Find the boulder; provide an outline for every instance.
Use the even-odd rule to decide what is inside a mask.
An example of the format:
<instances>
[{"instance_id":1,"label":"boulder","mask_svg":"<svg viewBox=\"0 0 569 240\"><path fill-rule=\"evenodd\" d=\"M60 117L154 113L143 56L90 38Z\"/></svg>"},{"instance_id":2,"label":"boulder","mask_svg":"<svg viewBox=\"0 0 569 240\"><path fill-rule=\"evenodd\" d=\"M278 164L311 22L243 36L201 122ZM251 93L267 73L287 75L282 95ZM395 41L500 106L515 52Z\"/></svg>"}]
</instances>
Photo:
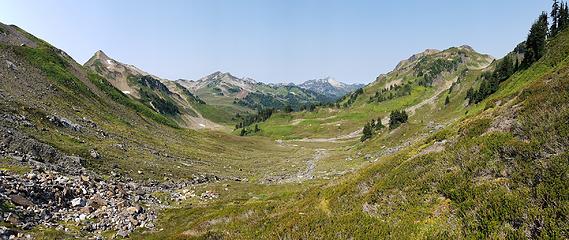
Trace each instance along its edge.
<instances>
[{"instance_id":1,"label":"boulder","mask_svg":"<svg viewBox=\"0 0 569 240\"><path fill-rule=\"evenodd\" d=\"M10 199L15 205L20 206L26 207L33 206L33 203L29 200L21 195L17 194L13 194L15 195L10 195Z\"/></svg>"},{"instance_id":2,"label":"boulder","mask_svg":"<svg viewBox=\"0 0 569 240\"><path fill-rule=\"evenodd\" d=\"M138 206L134 206L126 208L126 212L130 214L130 215L134 215L142 212L142 207L141 207L137 205Z\"/></svg>"},{"instance_id":3,"label":"boulder","mask_svg":"<svg viewBox=\"0 0 569 240\"><path fill-rule=\"evenodd\" d=\"M94 149L90 150L90 153L91 157L96 158L94 159L98 159L100 158L100 154Z\"/></svg>"},{"instance_id":4,"label":"boulder","mask_svg":"<svg viewBox=\"0 0 569 240\"><path fill-rule=\"evenodd\" d=\"M75 199L71 200L71 206L74 207L84 207L86 204L86 200L83 198L73 198Z\"/></svg>"}]
</instances>

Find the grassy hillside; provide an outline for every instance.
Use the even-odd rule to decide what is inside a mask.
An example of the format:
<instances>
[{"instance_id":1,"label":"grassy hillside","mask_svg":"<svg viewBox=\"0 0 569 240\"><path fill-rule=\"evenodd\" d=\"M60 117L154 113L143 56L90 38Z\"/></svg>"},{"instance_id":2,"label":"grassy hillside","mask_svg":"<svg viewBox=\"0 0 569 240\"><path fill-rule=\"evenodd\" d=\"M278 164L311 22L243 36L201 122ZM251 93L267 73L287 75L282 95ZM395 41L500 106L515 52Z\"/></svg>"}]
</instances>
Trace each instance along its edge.
<instances>
[{"instance_id":1,"label":"grassy hillside","mask_svg":"<svg viewBox=\"0 0 569 240\"><path fill-rule=\"evenodd\" d=\"M180 128L179 123L188 120L181 115L210 119L226 125L236 122L234 112L251 113L251 106L239 105L234 98L217 97L215 88L204 88L196 96L174 82L164 84L154 77L130 78L141 98L133 98L116 87L108 77L99 75L78 64L62 51L15 27L0 24L3 36L0 40L0 134L4 144L11 144L13 133L20 133L27 137L20 147L31 154L46 155L58 153L80 157L79 164L99 174L101 179L110 179L117 174L130 177L127 181L146 187L161 183L172 184L173 189L152 191L151 195L160 201L160 214L156 228L140 228L130 237L134 239L504 239L569 239L569 155L566 151L569 144L569 31L564 31L549 41L543 58L526 69L517 71L498 86L497 91L473 104L467 99L470 89L479 89L486 79L501 63L466 46L439 51L429 50L401 62L393 72L379 76L375 82L337 102L337 107L290 113L278 110L266 121L259 124L261 130L245 138L223 132ZM83 224L92 220L71 220L63 223L69 231L43 226L20 230L41 239L93 236ZM370 139L360 142L360 129L371 119L380 119L387 126L388 115L395 110L406 110L410 120L393 129L388 127L375 131ZM30 167L3 151L0 155L0 171L22 174L32 171ZM281 87L262 90L286 99L297 89ZM55 148L54 152L45 153L33 146L26 149L25 144L36 140ZM216 177L206 182L174 185L204 175ZM0 212L4 214L14 209L8 200L0 199ZM222 93L239 93L230 86ZM115 229L107 231L104 236L115 236Z\"/></svg>"},{"instance_id":2,"label":"grassy hillside","mask_svg":"<svg viewBox=\"0 0 569 240\"><path fill-rule=\"evenodd\" d=\"M491 63L492 58L478 53L468 47L452 48L439 52L429 52L407 61L403 61L394 71L380 77L374 82L363 88L363 93L353 97L347 96L338 103L340 107L335 109L325 108L318 108L317 111L294 113L290 117L277 115L258 126L263 130L258 134L278 139L317 138L329 138L348 135L362 128L365 123L372 119L382 118L386 124L386 118L391 111L407 109L413 113L418 110L417 117L423 121L421 125L425 126L434 120L429 119L439 116L440 121L433 123L437 124L448 121L458 111L464 110L461 98L465 96L466 92L474 83L475 78L480 74L482 68ZM440 100L444 100L447 92L452 86L455 90L449 93L453 104L445 107L442 111L434 110L441 108ZM387 89L383 95L393 95L393 97L381 101L377 101L377 92ZM455 62L456 64L446 69L439 67L441 61ZM433 73L429 84L425 84L425 72L438 71ZM409 89L397 96L398 89L388 90L395 86ZM418 104L425 106L425 110L415 109ZM441 111L449 114L440 117ZM435 103L435 109L427 108Z\"/></svg>"},{"instance_id":3,"label":"grassy hillside","mask_svg":"<svg viewBox=\"0 0 569 240\"><path fill-rule=\"evenodd\" d=\"M268 139L245 139L217 132L196 131L179 128L175 122L142 103L127 96L114 87L104 78L89 71L75 62L61 51L15 27L4 26L26 34L37 46L23 46L1 43L0 48L2 59L15 63L15 69L2 65L0 92L0 111L9 116L23 116L34 125L28 126L18 126L2 120L3 126L12 127L17 131L24 133L67 154L82 157L89 168L103 174L108 174L112 171L128 175L141 180L153 179L162 180L166 177L173 179L187 179L194 175L211 174L224 178L261 179L269 172L280 171L286 166L291 172L304 167L300 163L294 168L290 168L290 162L299 161L312 154L312 150L298 150L294 147L279 145ZM53 116L66 119L73 123L82 126L80 131L56 124L49 120ZM94 150L101 154L97 159L90 154ZM256 161L251 161L251 156L255 156ZM135 174L140 171L144 174Z\"/></svg>"},{"instance_id":4,"label":"grassy hillside","mask_svg":"<svg viewBox=\"0 0 569 240\"><path fill-rule=\"evenodd\" d=\"M316 184L306 190L274 186L271 195L262 201L252 195L219 200L206 205L186 206L164 212L163 231L139 236L148 239L207 239L216 238L239 239L277 238L282 239L367 239L372 238L407 239L487 238L496 239L564 239L569 237L569 228L567 217L569 213L569 164L567 151L569 130L567 120L569 116L569 32L565 31L550 42L545 56L528 69L517 73L501 84L498 92L466 111L459 111L457 106L464 98L464 90L451 98L453 111L462 112L460 119L441 130L392 154L385 153L371 166L340 179ZM379 150L383 135L360 147L363 153ZM397 130L400 136L419 122L411 123ZM274 121L288 121L284 115L274 116Z\"/></svg>"}]
</instances>

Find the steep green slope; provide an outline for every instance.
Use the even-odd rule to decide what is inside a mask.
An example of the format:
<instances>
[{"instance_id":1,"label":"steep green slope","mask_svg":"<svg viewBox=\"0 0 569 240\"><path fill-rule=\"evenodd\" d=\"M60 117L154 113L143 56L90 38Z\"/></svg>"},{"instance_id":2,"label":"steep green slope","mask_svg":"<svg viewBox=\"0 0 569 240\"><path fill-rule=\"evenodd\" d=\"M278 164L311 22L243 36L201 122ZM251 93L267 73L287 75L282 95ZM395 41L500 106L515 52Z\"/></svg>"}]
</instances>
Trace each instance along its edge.
<instances>
[{"instance_id":1,"label":"steep green slope","mask_svg":"<svg viewBox=\"0 0 569 240\"><path fill-rule=\"evenodd\" d=\"M383 154L374 165L344 178L322 184L292 196L282 194L265 201L250 199L232 199L195 207L187 207L166 212L167 221L163 222L164 231L142 237L150 239L201 239L216 238L239 239L364 239L377 238L402 239L522 239L564 239L569 237L569 227L567 219L569 212L569 156L566 151L569 144L569 31L565 31L550 41L544 57L528 69L518 72L500 85L498 91L470 109L461 119L440 131L393 154ZM364 152L376 151L380 136L359 148Z\"/></svg>"},{"instance_id":2,"label":"steep green slope","mask_svg":"<svg viewBox=\"0 0 569 240\"><path fill-rule=\"evenodd\" d=\"M478 76L483 68L489 65L493 59L489 56L477 53L470 47L464 46L443 51L428 50L423 53L417 54L399 64L392 72L378 77L376 81L368 85L360 92L355 92L339 100L337 109L319 108L313 112L301 112L284 117L277 115L260 126L264 131L259 134L275 138L293 139L300 138L333 138L358 137L357 133L369 120L379 118L383 119L383 124L387 124L387 116L394 110L406 110L412 114L421 107L427 108L434 104L438 108L440 99L445 100L445 92L452 87L458 90L451 94L454 103L463 102L459 98L471 87L474 81L473 77ZM441 113L427 110L415 115L423 119L435 118ZM459 104L454 104L449 108L445 108L443 112L450 112L450 109L454 110L463 109ZM431 120L423 121L424 129L428 125ZM447 119L440 119L445 123L452 115L447 113ZM431 124L439 126L440 122Z\"/></svg>"},{"instance_id":3,"label":"steep green slope","mask_svg":"<svg viewBox=\"0 0 569 240\"><path fill-rule=\"evenodd\" d=\"M1 65L0 70L0 108L3 131L17 131L54 147L65 154L81 157L88 168L106 175L112 171L125 174L141 180L152 179L162 180L166 177L173 179L188 179L195 175L212 174L222 178L255 179L264 177L266 171L279 170L288 165L291 158L291 147L277 145L266 139L245 139L221 133L201 132L179 128L176 122L139 101L131 98L110 84L107 79L88 70L75 62L62 51L36 38L14 26L1 25L7 34L5 38L0 38ZM32 125L19 125L11 122L13 118L27 119ZM294 151L293 156L311 155L311 151ZM240 154L244 152L257 156L258 162L251 162L249 156ZM138 170L145 174L136 174ZM38 154L31 150L31 155ZM24 40L27 44L21 45Z\"/></svg>"},{"instance_id":4,"label":"steep green slope","mask_svg":"<svg viewBox=\"0 0 569 240\"><path fill-rule=\"evenodd\" d=\"M180 85L173 81L161 79L133 66L119 62L109 57L103 51L98 51L83 65L107 79L112 86L118 89L125 95L144 104L151 109L173 122L182 127L197 129L210 128L208 129L225 130L221 125L212 122L204 118L199 109L204 108L202 105L207 105L204 101Z\"/></svg>"}]
</instances>

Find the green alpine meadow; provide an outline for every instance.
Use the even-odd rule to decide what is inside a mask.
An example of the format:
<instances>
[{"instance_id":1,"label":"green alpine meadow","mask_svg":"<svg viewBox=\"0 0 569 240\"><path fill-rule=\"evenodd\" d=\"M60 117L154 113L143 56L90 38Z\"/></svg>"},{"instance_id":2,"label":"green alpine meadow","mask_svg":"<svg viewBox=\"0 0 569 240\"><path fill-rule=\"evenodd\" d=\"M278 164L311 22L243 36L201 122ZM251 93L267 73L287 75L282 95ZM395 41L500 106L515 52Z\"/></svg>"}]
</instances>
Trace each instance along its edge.
<instances>
[{"instance_id":1,"label":"green alpine meadow","mask_svg":"<svg viewBox=\"0 0 569 240\"><path fill-rule=\"evenodd\" d=\"M569 7L565 1L441 2L390 3L362 1L153 1L50 2L0 0L0 77L0 239L453 239L569 239L569 35ZM397 16L397 22L380 20Z\"/></svg>"}]
</instances>

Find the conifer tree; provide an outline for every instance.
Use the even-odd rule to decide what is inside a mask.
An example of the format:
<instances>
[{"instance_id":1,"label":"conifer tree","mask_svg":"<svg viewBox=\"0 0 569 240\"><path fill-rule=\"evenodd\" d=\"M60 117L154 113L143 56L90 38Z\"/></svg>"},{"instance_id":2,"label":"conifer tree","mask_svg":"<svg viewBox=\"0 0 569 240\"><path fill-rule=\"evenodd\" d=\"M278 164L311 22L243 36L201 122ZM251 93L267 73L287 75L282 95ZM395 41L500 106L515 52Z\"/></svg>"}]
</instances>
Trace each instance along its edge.
<instances>
[{"instance_id":1,"label":"conifer tree","mask_svg":"<svg viewBox=\"0 0 569 240\"><path fill-rule=\"evenodd\" d=\"M545 47L549 28L548 23L548 16L544 11L532 26L528 35L526 42L526 47L527 51L521 64L524 69L528 68L532 64L538 60L542 57L545 51Z\"/></svg>"},{"instance_id":2,"label":"conifer tree","mask_svg":"<svg viewBox=\"0 0 569 240\"><path fill-rule=\"evenodd\" d=\"M469 99L469 105L472 102L474 94L474 89L472 87L468 90L467 91L466 98L464 99Z\"/></svg>"},{"instance_id":3,"label":"conifer tree","mask_svg":"<svg viewBox=\"0 0 569 240\"><path fill-rule=\"evenodd\" d=\"M558 22L557 31L558 33L562 31L569 26L569 8L566 2L564 4L563 1L560 5L558 17Z\"/></svg>"},{"instance_id":4,"label":"conifer tree","mask_svg":"<svg viewBox=\"0 0 569 240\"><path fill-rule=\"evenodd\" d=\"M378 118L377 121L375 128L378 130L383 129L385 127L382 122L381 118Z\"/></svg>"},{"instance_id":5,"label":"conifer tree","mask_svg":"<svg viewBox=\"0 0 569 240\"><path fill-rule=\"evenodd\" d=\"M360 140L363 142L364 141L372 137L373 132L369 123L366 123L364 126L362 133L363 134Z\"/></svg>"},{"instance_id":6,"label":"conifer tree","mask_svg":"<svg viewBox=\"0 0 569 240\"><path fill-rule=\"evenodd\" d=\"M558 32L559 28L560 17L561 13L561 8L559 4L558 0L554 0L554 2L552 6L552 10L550 14L550 15L552 19L552 23L550 29L550 34L551 36L555 36ZM563 7L563 2L562 5Z\"/></svg>"}]
</instances>

